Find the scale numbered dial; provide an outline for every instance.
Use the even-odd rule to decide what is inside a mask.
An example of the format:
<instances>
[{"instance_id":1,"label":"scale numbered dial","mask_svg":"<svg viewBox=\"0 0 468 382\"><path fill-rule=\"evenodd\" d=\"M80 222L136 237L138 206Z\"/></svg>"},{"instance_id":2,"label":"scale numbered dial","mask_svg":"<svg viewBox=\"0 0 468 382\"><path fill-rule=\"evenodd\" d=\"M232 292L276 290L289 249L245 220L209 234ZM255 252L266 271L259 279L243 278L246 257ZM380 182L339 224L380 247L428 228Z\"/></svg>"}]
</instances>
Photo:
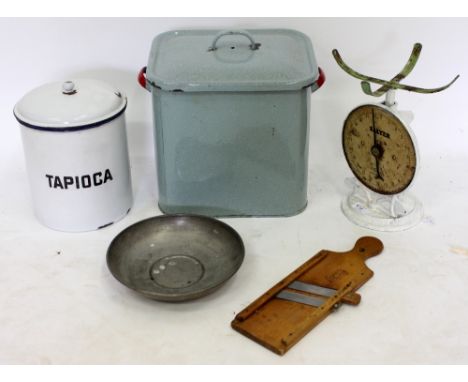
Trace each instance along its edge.
<instances>
[{"instance_id":1,"label":"scale numbered dial","mask_svg":"<svg viewBox=\"0 0 468 382\"><path fill-rule=\"evenodd\" d=\"M402 120L386 107L381 105L367 104L358 107L352 111L345 120L342 135L342 141L344 153L349 166L357 179L370 189L381 194L396 194L401 192L409 186L415 176L416 168L416 150L409 132Z\"/></svg>"}]
</instances>

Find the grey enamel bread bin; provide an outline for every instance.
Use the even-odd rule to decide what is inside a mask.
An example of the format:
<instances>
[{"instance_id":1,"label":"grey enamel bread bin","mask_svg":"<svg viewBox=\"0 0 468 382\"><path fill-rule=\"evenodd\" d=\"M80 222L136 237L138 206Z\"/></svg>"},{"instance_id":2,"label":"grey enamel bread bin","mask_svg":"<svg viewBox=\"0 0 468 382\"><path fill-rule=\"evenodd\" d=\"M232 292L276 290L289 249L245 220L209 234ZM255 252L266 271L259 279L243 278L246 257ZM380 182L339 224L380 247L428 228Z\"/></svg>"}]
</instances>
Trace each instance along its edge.
<instances>
[{"instance_id":1,"label":"grey enamel bread bin","mask_svg":"<svg viewBox=\"0 0 468 382\"><path fill-rule=\"evenodd\" d=\"M266 29L245 31L187 30L165 32L157 36L152 44L148 65L140 71L138 82L152 94L152 99L159 193L159 207L165 213L191 213L215 216L288 216L301 212L307 204L307 182L310 94L321 86L325 79L323 72L318 68L310 39L301 32L285 29Z\"/></svg>"}]
</instances>

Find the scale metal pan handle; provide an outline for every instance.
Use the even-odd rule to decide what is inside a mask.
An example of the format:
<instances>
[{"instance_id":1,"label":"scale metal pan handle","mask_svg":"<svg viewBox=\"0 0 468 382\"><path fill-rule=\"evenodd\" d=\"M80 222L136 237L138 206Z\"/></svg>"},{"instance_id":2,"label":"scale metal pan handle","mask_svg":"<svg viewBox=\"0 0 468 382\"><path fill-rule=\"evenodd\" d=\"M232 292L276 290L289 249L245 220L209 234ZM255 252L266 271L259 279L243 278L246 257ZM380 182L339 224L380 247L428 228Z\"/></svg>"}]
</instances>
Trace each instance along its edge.
<instances>
[{"instance_id":1,"label":"scale metal pan handle","mask_svg":"<svg viewBox=\"0 0 468 382\"><path fill-rule=\"evenodd\" d=\"M384 80L359 73L347 65L341 57L337 49L333 49L332 53L339 66L347 73L353 77L362 80L361 87L365 94L378 97L384 94L391 89L398 89L425 94L429 94L439 92L444 90L451 86L459 77L459 74L450 82L447 85L435 88L424 88L401 84L400 81L403 79L412 71L418 60L422 47L421 43L416 43L413 47L410 57L402 70L389 81ZM373 92L370 85L371 82L382 85L380 88Z\"/></svg>"}]
</instances>

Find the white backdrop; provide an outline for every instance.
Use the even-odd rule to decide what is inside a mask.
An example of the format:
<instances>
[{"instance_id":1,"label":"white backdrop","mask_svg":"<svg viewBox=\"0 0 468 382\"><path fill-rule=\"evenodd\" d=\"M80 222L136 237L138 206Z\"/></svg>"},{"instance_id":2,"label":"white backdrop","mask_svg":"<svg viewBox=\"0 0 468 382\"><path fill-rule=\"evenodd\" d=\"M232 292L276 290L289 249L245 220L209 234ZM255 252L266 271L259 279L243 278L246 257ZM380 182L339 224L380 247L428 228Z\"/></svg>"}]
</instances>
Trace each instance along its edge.
<instances>
[{"instance_id":1,"label":"white backdrop","mask_svg":"<svg viewBox=\"0 0 468 382\"><path fill-rule=\"evenodd\" d=\"M332 58L331 49L337 48L348 63L362 72L388 79L398 72L408 57L414 42L422 42L423 50L415 70L405 82L414 86L435 87L446 83L459 73L461 77L449 91L433 95L410 94L401 91L396 96L401 106L414 111L416 118L413 127L424 155L467 153L466 127L468 123L468 113L464 93L468 79L464 72L468 66L468 51L465 46L468 33L468 19L375 19L371 18L355 19L260 19L256 18L234 19L224 18L194 19L188 18L136 19L6 19L0 20L0 42L3 52L0 62L0 119L2 126L3 138L0 143L1 166L11 168L13 159L17 162L21 147L19 133L12 115L12 107L25 93L37 86L52 81L59 81L74 77L96 77L113 83L128 95L129 101L127 116L132 155L152 155L151 134L150 97L138 87L135 78L139 69L146 65L152 39L156 34L172 29L203 28L225 29L236 28L295 28L309 35L313 43L319 65L323 68L327 76L326 86L314 95L314 101L322 100L332 107L340 123L335 126L316 126L337 133L340 129L342 120L351 106L370 98L361 93L359 82L340 70Z\"/></svg>"},{"instance_id":2,"label":"white backdrop","mask_svg":"<svg viewBox=\"0 0 468 382\"><path fill-rule=\"evenodd\" d=\"M429 363L468 363L468 331L464 317L468 316L468 295L462 285L467 278L466 195L468 188L468 110L464 91L468 80L468 19L339 19L183 18L93 19L0 19L0 123L2 134L0 141L0 284L4 292L0 298L0 362L15 363L145 362L154 363ZM277 28L296 28L311 37L318 62L328 76L324 87L311 96L309 208L302 214L290 219L227 219L245 239L247 251L245 263L232 284L202 302L175 306L138 299L110 278L103 259L109 241L123 228L142 218L158 214L150 95L137 84L136 73L146 64L153 36L171 29L207 28L222 29ZM348 250L358 236L373 233L348 223L339 210L339 200L345 194L344 177L350 175L340 148L341 125L348 111L359 103L375 100L361 93L359 81L340 71L330 52L337 47L347 63L363 73L389 79L403 67L415 41L424 44L419 62L405 83L423 87L440 87L459 73L462 77L448 90L434 95L396 92L400 108L414 111L415 117L412 127L418 139L423 166L413 188L425 205L427 215L421 227L399 234L379 234L389 253L371 266L380 278L365 290L362 307L346 308L304 340L282 360L230 331L229 322L237 311L321 248ZM128 95L127 124L136 203L129 217L107 229L93 233L76 235L56 233L38 225L32 214L19 130L12 113L13 105L32 88L48 82L66 80L76 77L92 77L110 82ZM163 320L166 325L158 337L166 351L159 352L160 342L148 340L148 334L162 327ZM400 308L378 306L392 290L400 293L389 297L393 305L402 299ZM341 339L339 346L328 337L332 330ZM358 311L368 317L354 322ZM453 312L448 320L444 310ZM56 254L67 253L60 261ZM351 324L356 332L344 329ZM185 343L190 336L195 343ZM417 302L418 312L411 309ZM421 351L421 341L427 346Z\"/></svg>"}]
</instances>

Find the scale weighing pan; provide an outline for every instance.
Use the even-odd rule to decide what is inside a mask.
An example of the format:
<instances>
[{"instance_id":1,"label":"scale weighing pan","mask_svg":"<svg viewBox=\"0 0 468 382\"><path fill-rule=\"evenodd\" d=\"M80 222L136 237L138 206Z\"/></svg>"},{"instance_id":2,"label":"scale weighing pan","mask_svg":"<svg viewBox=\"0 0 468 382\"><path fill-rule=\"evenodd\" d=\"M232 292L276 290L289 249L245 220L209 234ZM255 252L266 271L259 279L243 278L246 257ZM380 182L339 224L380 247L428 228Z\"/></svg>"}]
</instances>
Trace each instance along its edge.
<instances>
[{"instance_id":1,"label":"scale weighing pan","mask_svg":"<svg viewBox=\"0 0 468 382\"><path fill-rule=\"evenodd\" d=\"M110 271L116 279L126 286L143 295L155 300L176 302L196 299L211 293L220 287L237 272L244 259L244 246L241 238L237 232L227 224L213 218L194 215L164 215L147 219L134 224L124 230L114 238L107 251L107 264Z\"/></svg>"}]
</instances>

